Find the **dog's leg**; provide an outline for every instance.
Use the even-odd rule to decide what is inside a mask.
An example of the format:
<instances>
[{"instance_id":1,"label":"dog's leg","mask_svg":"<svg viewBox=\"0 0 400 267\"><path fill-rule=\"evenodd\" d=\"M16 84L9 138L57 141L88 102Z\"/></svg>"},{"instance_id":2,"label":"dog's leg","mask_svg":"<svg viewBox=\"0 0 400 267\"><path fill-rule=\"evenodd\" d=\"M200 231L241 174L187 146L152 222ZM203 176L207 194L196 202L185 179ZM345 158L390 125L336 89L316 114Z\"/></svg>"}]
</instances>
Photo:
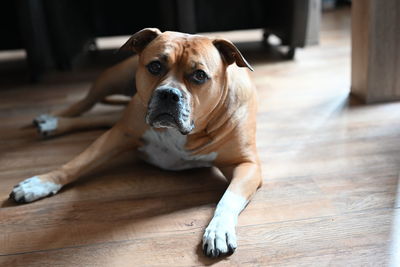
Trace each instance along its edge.
<instances>
[{"instance_id":1,"label":"dog's leg","mask_svg":"<svg viewBox=\"0 0 400 267\"><path fill-rule=\"evenodd\" d=\"M204 254L210 257L215 257L226 254L232 254L235 250L237 246L235 227L237 223L238 216L245 207L250 199L262 183L262 179L259 164L248 162L228 167L220 167L221 170L228 179L232 178L231 182L223 196L217 205L214 215L203 236L203 248Z\"/></svg>"},{"instance_id":2,"label":"dog's leg","mask_svg":"<svg viewBox=\"0 0 400 267\"><path fill-rule=\"evenodd\" d=\"M34 127L35 125L40 135L45 136L53 135L68 131L69 130L61 129L62 125L69 125L70 118L78 116L92 108L97 102L101 100L101 95L96 94L92 88L87 96L81 100L64 110L54 112L50 114L42 114L36 117L33 121Z\"/></svg>"},{"instance_id":3,"label":"dog's leg","mask_svg":"<svg viewBox=\"0 0 400 267\"><path fill-rule=\"evenodd\" d=\"M46 131L54 131L57 129L58 121L61 117L76 117L91 109L95 104L101 101L106 97L113 94L134 95L136 91L134 75L137 67L137 57L133 56L106 70L95 80L87 94L84 98L65 109L53 112L49 114L43 114L37 117L33 120L33 124L38 128L39 132L45 126Z\"/></svg>"},{"instance_id":4,"label":"dog's leg","mask_svg":"<svg viewBox=\"0 0 400 267\"><path fill-rule=\"evenodd\" d=\"M129 149L133 149L137 145L136 140L119 127L114 127L105 133L100 137L88 148L74 159L58 169L45 174L35 176L24 181L15 186L9 197L13 199L17 202L31 202L41 198L55 194L65 185L88 173L101 164L122 152Z\"/></svg>"},{"instance_id":5,"label":"dog's leg","mask_svg":"<svg viewBox=\"0 0 400 267\"><path fill-rule=\"evenodd\" d=\"M63 132L63 129L59 129L63 124L67 124L68 118L76 117L82 114L92 108L96 103L100 101L109 94L110 89L105 87L109 83L102 82L100 78L100 81L96 81L85 98L81 100L69 107L65 109L60 111L56 111L50 114L44 114L40 115L33 120L33 124L36 126L39 133L44 136L50 135L49 133Z\"/></svg>"},{"instance_id":6,"label":"dog's leg","mask_svg":"<svg viewBox=\"0 0 400 267\"><path fill-rule=\"evenodd\" d=\"M55 121L49 120L39 120L37 125L39 133L44 137L53 136L59 135L79 130L84 130L102 128L111 128L118 120L122 115L119 113L115 113L113 114L93 116L75 117L74 118L60 117Z\"/></svg>"},{"instance_id":7,"label":"dog's leg","mask_svg":"<svg viewBox=\"0 0 400 267\"><path fill-rule=\"evenodd\" d=\"M63 110L55 111L49 114L42 114L37 117L33 120L33 124L37 127L39 132L41 133L45 132L56 131L58 127L60 118L62 117L66 118L78 116L91 109L96 103L100 101L110 93L111 89L106 87L109 86L109 82L105 81L101 75L94 83L89 91L85 97L72 105Z\"/></svg>"},{"instance_id":8,"label":"dog's leg","mask_svg":"<svg viewBox=\"0 0 400 267\"><path fill-rule=\"evenodd\" d=\"M84 113L92 108L95 104L101 100L100 98L95 95L88 93L85 97L77 102L66 108L62 110L55 111L50 114L51 115L55 117L73 117L78 116Z\"/></svg>"}]
</instances>

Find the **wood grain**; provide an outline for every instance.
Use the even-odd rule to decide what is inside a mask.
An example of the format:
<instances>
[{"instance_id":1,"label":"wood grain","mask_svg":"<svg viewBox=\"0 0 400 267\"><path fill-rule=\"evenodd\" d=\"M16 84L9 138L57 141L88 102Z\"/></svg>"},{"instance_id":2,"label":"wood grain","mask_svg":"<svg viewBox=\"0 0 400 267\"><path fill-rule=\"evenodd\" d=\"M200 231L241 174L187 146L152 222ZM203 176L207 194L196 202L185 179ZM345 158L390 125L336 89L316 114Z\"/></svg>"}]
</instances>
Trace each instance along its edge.
<instances>
[{"instance_id":1,"label":"wood grain","mask_svg":"<svg viewBox=\"0 0 400 267\"><path fill-rule=\"evenodd\" d=\"M52 169L66 162L90 144L103 130L81 132L42 141L28 125L35 115L70 104L82 97L93 79L111 61L101 52L95 58L96 66L86 65L73 72L49 74L42 84L32 85L20 81L13 83L0 81L0 115L2 126L0 133L0 266L264 266L388 266L391 254L395 256L393 234L400 230L393 216L399 213L399 206L396 202L400 161L400 104L396 103L365 106L349 97L350 77L350 9L343 9L323 14L320 45L298 51L295 61L286 61L278 50L249 42L238 44L244 55L255 68L253 75L259 91L258 143L263 169L264 184L239 218L237 230L239 247L232 257L211 260L203 256L200 247L202 235L227 184L219 172L213 169L206 169L177 172L165 172L139 161L130 153L113 160L94 173L63 189L58 195L25 205L16 205L7 199L13 185L23 179ZM218 34L230 39L259 40L262 31L242 31ZM87 116L109 113L117 108L98 105Z\"/></svg>"}]
</instances>

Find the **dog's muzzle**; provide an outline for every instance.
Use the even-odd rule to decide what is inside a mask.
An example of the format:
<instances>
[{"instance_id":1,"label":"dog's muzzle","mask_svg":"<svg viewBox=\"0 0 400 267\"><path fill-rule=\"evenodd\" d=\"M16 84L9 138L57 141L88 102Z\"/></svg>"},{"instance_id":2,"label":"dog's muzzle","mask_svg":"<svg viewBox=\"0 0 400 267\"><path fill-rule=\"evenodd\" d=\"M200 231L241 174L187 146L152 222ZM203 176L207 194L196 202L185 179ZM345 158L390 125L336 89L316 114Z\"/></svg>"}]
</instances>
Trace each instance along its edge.
<instances>
[{"instance_id":1,"label":"dog's muzzle","mask_svg":"<svg viewBox=\"0 0 400 267\"><path fill-rule=\"evenodd\" d=\"M190 106L187 99L179 89L170 87L160 87L155 90L150 100L146 117L146 122L151 126L157 128L175 128L179 130L182 134L188 134L192 131L194 127L194 123L190 120Z\"/></svg>"}]
</instances>

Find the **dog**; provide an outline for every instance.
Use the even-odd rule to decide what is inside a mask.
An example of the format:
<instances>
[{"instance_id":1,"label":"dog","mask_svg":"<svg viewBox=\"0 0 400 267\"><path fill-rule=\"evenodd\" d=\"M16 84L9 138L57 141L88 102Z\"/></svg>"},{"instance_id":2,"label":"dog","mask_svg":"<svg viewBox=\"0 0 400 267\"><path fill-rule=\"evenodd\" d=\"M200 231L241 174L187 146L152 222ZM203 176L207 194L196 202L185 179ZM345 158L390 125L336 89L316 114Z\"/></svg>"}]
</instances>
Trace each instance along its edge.
<instances>
[{"instance_id":1,"label":"dog","mask_svg":"<svg viewBox=\"0 0 400 267\"><path fill-rule=\"evenodd\" d=\"M41 115L34 121L43 135L54 135L81 128L104 126L113 127L102 135L88 148L75 158L56 170L29 178L16 185L9 196L17 202L27 203L55 194L65 185L88 173L106 161L127 150L134 150L148 162L165 170L180 170L192 168L216 166L221 171L229 182L229 186L218 203L213 216L203 235L203 251L209 258L232 254L238 246L235 230L239 213L243 210L262 183L261 169L256 146L256 122L257 102L256 89L250 78L248 69L253 70L234 44L228 40L168 31L164 32L154 28L146 28L134 34L120 49L131 50L137 54L108 69L97 79L86 97L65 110L49 115ZM132 97L120 118L113 116L101 116L97 119L81 117L76 117L107 96L113 94L131 95Z\"/></svg>"}]
</instances>

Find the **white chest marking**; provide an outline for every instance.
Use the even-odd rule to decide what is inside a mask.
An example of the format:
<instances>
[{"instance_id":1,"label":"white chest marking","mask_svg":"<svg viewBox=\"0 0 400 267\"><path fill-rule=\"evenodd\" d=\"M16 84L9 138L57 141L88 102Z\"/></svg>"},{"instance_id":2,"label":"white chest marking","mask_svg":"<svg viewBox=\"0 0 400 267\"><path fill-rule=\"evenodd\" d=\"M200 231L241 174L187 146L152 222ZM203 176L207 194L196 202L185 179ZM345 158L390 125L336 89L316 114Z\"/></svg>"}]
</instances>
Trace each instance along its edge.
<instances>
[{"instance_id":1,"label":"white chest marking","mask_svg":"<svg viewBox=\"0 0 400 267\"><path fill-rule=\"evenodd\" d=\"M183 135L178 131L172 128L169 128L163 131L156 131L152 129L147 130L142 137L144 141L144 145L138 149L145 154L145 160L154 165L167 170L179 170L202 167L210 167L217 156L217 152L212 152L208 154L198 155L194 155L187 151L185 147L187 136Z\"/></svg>"}]
</instances>

